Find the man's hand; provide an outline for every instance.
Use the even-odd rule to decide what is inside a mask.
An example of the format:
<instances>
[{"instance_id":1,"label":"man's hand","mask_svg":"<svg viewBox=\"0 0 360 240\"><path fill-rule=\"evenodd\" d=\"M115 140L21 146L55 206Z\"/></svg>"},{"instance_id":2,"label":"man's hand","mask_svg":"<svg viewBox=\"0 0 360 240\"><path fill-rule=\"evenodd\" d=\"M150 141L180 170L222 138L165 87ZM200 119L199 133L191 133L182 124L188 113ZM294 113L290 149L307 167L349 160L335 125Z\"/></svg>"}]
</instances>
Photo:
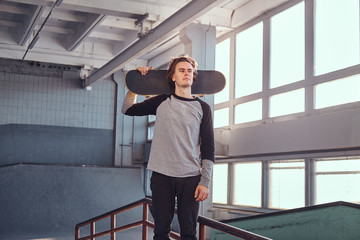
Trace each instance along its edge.
<instances>
[{"instance_id":1,"label":"man's hand","mask_svg":"<svg viewBox=\"0 0 360 240\"><path fill-rule=\"evenodd\" d=\"M196 189L195 192L195 197L194 195L195 200L199 202L203 201L207 199L209 195L209 188L208 188L204 186L199 184Z\"/></svg>"},{"instance_id":2,"label":"man's hand","mask_svg":"<svg viewBox=\"0 0 360 240\"><path fill-rule=\"evenodd\" d=\"M148 68L147 66L145 66L136 68L142 75L146 75L148 72L148 71L153 69L153 67Z\"/></svg>"}]
</instances>

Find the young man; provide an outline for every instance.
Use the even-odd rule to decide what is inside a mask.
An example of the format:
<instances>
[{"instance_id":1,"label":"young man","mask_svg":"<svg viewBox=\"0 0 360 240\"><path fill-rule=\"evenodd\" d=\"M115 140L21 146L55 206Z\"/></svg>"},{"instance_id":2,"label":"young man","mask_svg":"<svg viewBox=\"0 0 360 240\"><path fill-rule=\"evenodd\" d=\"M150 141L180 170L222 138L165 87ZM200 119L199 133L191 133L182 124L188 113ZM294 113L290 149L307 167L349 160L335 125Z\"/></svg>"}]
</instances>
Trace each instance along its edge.
<instances>
[{"instance_id":1,"label":"young man","mask_svg":"<svg viewBox=\"0 0 360 240\"><path fill-rule=\"evenodd\" d=\"M197 63L193 58L186 56L171 59L167 73L167 79L174 89L174 95L161 95L151 98L135 105L136 95L129 91L125 97L122 109L123 113L131 116L156 115L155 127L148 165L148 169L152 171L151 182L153 215L155 223L154 240L168 239L175 206L175 197L177 201L178 217L180 228L180 233L182 240L191 240L196 239L196 230L199 202L207 199L208 195L214 157L214 139L211 109L209 105L191 94L191 86L196 79L197 71ZM144 76L148 71L148 67L137 68Z\"/></svg>"}]
</instances>

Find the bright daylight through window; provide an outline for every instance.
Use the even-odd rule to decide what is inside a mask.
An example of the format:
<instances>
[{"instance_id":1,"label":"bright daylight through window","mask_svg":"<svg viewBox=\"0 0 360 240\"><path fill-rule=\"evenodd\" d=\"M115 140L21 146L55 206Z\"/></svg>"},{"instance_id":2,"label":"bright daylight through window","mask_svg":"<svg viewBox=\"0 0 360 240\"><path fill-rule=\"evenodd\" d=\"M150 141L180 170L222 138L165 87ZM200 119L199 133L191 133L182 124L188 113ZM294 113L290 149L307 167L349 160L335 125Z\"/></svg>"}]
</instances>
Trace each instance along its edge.
<instances>
[{"instance_id":1,"label":"bright daylight through window","mask_svg":"<svg viewBox=\"0 0 360 240\"><path fill-rule=\"evenodd\" d=\"M305 60L305 42L304 33L305 35L304 26L304 1L295 6L271 18L271 32L270 63L270 87L273 88L294 82L299 81L304 79L305 66L304 68Z\"/></svg>"},{"instance_id":2,"label":"bright daylight through window","mask_svg":"<svg viewBox=\"0 0 360 240\"><path fill-rule=\"evenodd\" d=\"M219 203L226 204L227 202L228 182L228 164L215 164L213 170L213 202L215 203Z\"/></svg>"},{"instance_id":3,"label":"bright daylight through window","mask_svg":"<svg viewBox=\"0 0 360 240\"><path fill-rule=\"evenodd\" d=\"M262 84L263 48L263 27L262 22L244 31L239 33L236 37L236 51L235 94L236 98L248 95L254 93L262 91Z\"/></svg>"},{"instance_id":4,"label":"bright daylight through window","mask_svg":"<svg viewBox=\"0 0 360 240\"><path fill-rule=\"evenodd\" d=\"M234 204L239 205L244 205L248 206L261 207L261 192L262 170L262 166L261 162L252 162L250 163L239 163L235 164L235 168L234 191Z\"/></svg>"},{"instance_id":5,"label":"bright daylight through window","mask_svg":"<svg viewBox=\"0 0 360 240\"><path fill-rule=\"evenodd\" d=\"M336 201L360 202L360 162L359 153L356 137L358 123L357 118L360 100L360 0L312 0L310 1L290 1L242 25L231 33L222 36L216 48L216 68L226 75L228 85L225 93L215 96L214 127L228 129L218 129L219 135L229 131L230 140L249 141L246 149L243 142L229 144L229 159L222 159L220 164L214 164L214 203L229 204L236 208L264 208L287 209ZM332 127L330 137L314 136L328 126ZM285 146L278 146L292 137L291 133L296 140ZM346 132L338 138L339 131ZM339 130L335 125L339 119ZM322 124L330 118L329 124Z\"/></svg>"},{"instance_id":6,"label":"bright daylight through window","mask_svg":"<svg viewBox=\"0 0 360 240\"><path fill-rule=\"evenodd\" d=\"M353 159L349 158L347 159L324 159L316 161L316 203L318 204L337 201L343 201L356 202L360 203L360 190L359 186L360 178L360 158L355 158Z\"/></svg>"},{"instance_id":7,"label":"bright daylight through window","mask_svg":"<svg viewBox=\"0 0 360 240\"><path fill-rule=\"evenodd\" d=\"M316 0L315 3L315 36L315 74L318 75L352 66L360 63L359 48L359 0L348 0L344 1L334 0Z\"/></svg>"}]
</instances>

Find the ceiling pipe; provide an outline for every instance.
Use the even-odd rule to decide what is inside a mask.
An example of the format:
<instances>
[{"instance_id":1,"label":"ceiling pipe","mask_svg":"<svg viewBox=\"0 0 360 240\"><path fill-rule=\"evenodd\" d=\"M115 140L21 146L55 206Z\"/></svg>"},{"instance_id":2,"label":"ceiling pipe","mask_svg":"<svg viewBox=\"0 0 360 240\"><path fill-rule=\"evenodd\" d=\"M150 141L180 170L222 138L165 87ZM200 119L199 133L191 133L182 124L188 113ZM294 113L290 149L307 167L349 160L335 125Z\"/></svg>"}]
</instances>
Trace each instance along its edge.
<instances>
[{"instance_id":1,"label":"ceiling pipe","mask_svg":"<svg viewBox=\"0 0 360 240\"><path fill-rule=\"evenodd\" d=\"M98 80L105 78L124 67L124 65L130 62L145 53L165 39L173 35L181 29L199 17L218 5L225 0L193 0L178 11L165 20L152 30L123 51L102 67L90 74L87 79L85 79L83 86L86 87Z\"/></svg>"}]
</instances>

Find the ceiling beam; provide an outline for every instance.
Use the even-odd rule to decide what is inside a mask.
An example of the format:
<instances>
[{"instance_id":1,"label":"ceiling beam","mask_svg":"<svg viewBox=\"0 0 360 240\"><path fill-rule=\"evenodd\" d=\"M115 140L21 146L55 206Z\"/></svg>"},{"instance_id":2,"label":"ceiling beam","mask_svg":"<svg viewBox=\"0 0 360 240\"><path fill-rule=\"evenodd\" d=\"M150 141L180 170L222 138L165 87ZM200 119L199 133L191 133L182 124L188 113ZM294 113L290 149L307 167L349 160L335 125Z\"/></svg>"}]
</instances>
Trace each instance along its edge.
<instances>
[{"instance_id":1,"label":"ceiling beam","mask_svg":"<svg viewBox=\"0 0 360 240\"><path fill-rule=\"evenodd\" d=\"M22 46L24 46L30 37L37 24L40 23L41 17L45 7L32 5L33 6L29 6L30 15L28 16L24 19L24 26L20 36L19 37L18 44Z\"/></svg>"},{"instance_id":2,"label":"ceiling beam","mask_svg":"<svg viewBox=\"0 0 360 240\"><path fill-rule=\"evenodd\" d=\"M88 19L86 23L80 23L78 27L75 35L70 37L68 43L67 49L68 51L72 51L78 47L85 39L88 35L89 36L96 26L101 23L105 16L96 14L91 14Z\"/></svg>"},{"instance_id":3,"label":"ceiling beam","mask_svg":"<svg viewBox=\"0 0 360 240\"><path fill-rule=\"evenodd\" d=\"M103 27L110 28L114 29L114 28L138 31L140 30L140 27L137 27L135 24L136 19L123 18L111 16L106 16L106 18L102 21L101 26Z\"/></svg>"},{"instance_id":4,"label":"ceiling beam","mask_svg":"<svg viewBox=\"0 0 360 240\"><path fill-rule=\"evenodd\" d=\"M231 25L232 28L236 28L245 23L259 16L265 12L280 5L290 1L291 0L275 0L271 1L263 0L255 0L251 1L247 2L249 3L243 5L235 10L232 16Z\"/></svg>"},{"instance_id":5,"label":"ceiling beam","mask_svg":"<svg viewBox=\"0 0 360 240\"><path fill-rule=\"evenodd\" d=\"M81 12L91 13L105 15L117 16L120 17L137 19L142 14L136 14L127 12L123 10L121 11L122 10L105 9L100 7L96 8L92 6L82 6L75 4L66 3L63 2L60 6L59 8L66 10L76 11ZM94 3L94 1L89 2L89 4ZM103 3L103 1L100 2Z\"/></svg>"},{"instance_id":6,"label":"ceiling beam","mask_svg":"<svg viewBox=\"0 0 360 240\"><path fill-rule=\"evenodd\" d=\"M123 42L127 39L126 38L124 35L120 34L109 33L103 32L97 32L93 31L88 37L102 39L114 41L118 41Z\"/></svg>"},{"instance_id":7,"label":"ceiling beam","mask_svg":"<svg viewBox=\"0 0 360 240\"><path fill-rule=\"evenodd\" d=\"M88 86L98 80L103 79L121 69L126 64L140 56L148 51L157 44L158 44L164 39L174 34L187 25L222 2L224 0L193 0L153 29L149 34L145 35L114 58L102 67L91 74L85 81L84 86Z\"/></svg>"},{"instance_id":8,"label":"ceiling beam","mask_svg":"<svg viewBox=\"0 0 360 240\"><path fill-rule=\"evenodd\" d=\"M157 2L148 1L120 0L111 0L101 1L91 0L93 1L85 0L64 0L60 7L63 9L68 9L68 10L89 12L102 14L106 15L137 19L145 13L149 13L149 20L157 21L152 17L159 15L159 12L164 13L173 13L181 7L179 6L183 6L182 1L176 0L174 6L170 4L160 4ZM167 1L171 3L173 1Z\"/></svg>"},{"instance_id":9,"label":"ceiling beam","mask_svg":"<svg viewBox=\"0 0 360 240\"><path fill-rule=\"evenodd\" d=\"M47 7L51 7L56 0L5 0L8 2L20 3L24 4L37 5Z\"/></svg>"},{"instance_id":10,"label":"ceiling beam","mask_svg":"<svg viewBox=\"0 0 360 240\"><path fill-rule=\"evenodd\" d=\"M15 14L24 15L29 14L29 12L27 8L23 7L13 6L7 5L3 2L0 1L0 12L10 13Z\"/></svg>"},{"instance_id":11,"label":"ceiling beam","mask_svg":"<svg viewBox=\"0 0 360 240\"><path fill-rule=\"evenodd\" d=\"M87 19L86 15L76 14L67 10L63 10L58 7L56 8L55 8L51 15L52 19L71 22L81 22L85 23L87 20Z\"/></svg>"}]
</instances>

